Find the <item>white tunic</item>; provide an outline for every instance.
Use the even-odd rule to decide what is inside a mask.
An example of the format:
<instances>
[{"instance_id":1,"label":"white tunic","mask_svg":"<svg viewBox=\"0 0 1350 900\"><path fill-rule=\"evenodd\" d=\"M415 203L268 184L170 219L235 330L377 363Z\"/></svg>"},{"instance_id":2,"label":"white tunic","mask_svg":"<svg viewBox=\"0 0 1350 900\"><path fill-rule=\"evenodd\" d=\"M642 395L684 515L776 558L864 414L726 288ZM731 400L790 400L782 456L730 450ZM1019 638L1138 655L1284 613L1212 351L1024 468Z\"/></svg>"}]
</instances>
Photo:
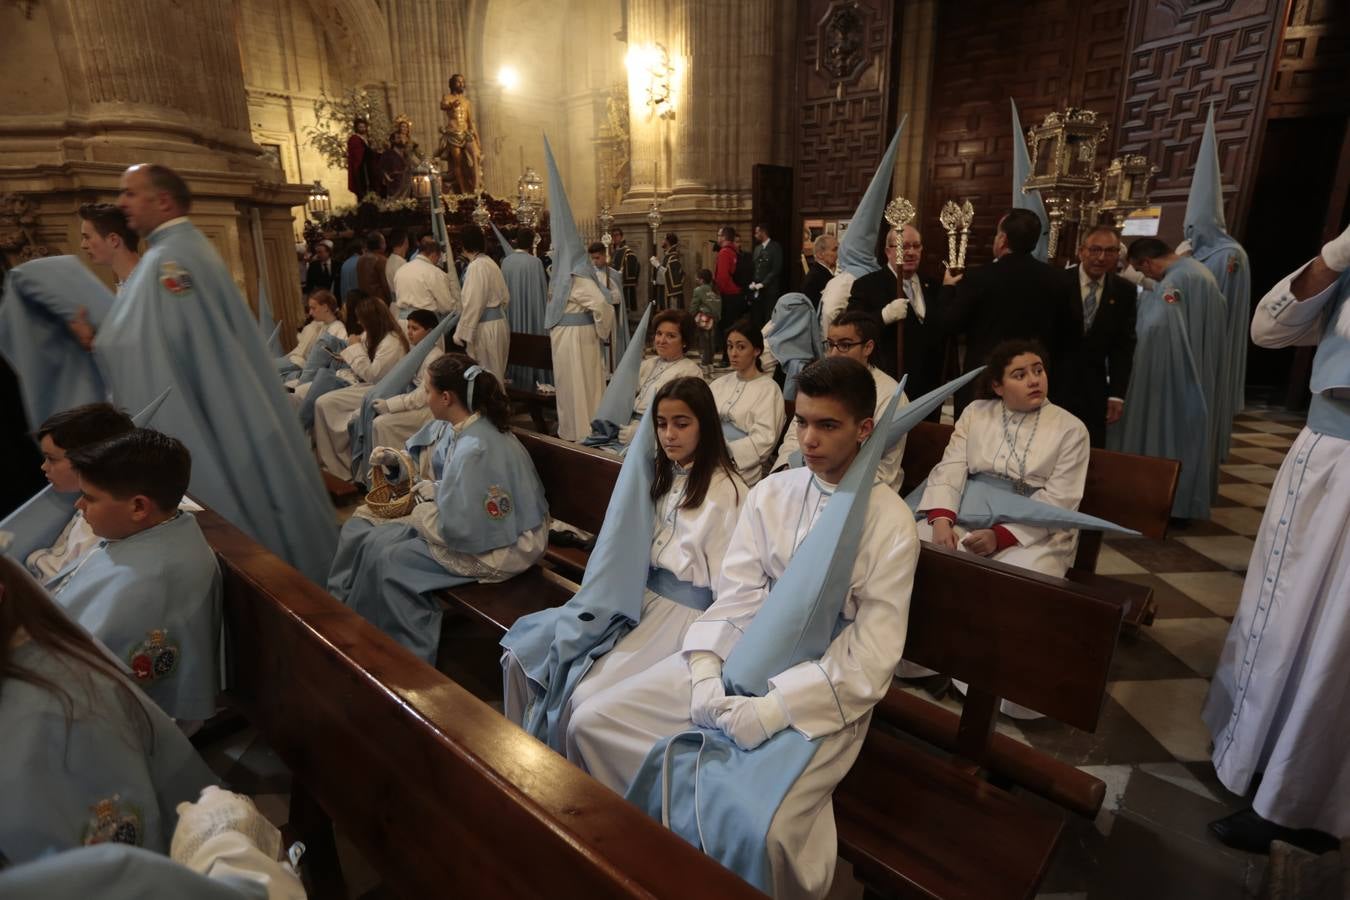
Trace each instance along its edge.
<instances>
[{"instance_id":1,"label":"white tunic","mask_svg":"<svg viewBox=\"0 0 1350 900\"><path fill-rule=\"evenodd\" d=\"M402 309L426 309L442 316L456 311L460 304L460 293L455 278L420 255L400 268L390 283L397 299L397 305Z\"/></svg>"},{"instance_id":2,"label":"white tunic","mask_svg":"<svg viewBox=\"0 0 1350 900\"><path fill-rule=\"evenodd\" d=\"M1343 712L1350 683L1350 503L1350 441L1303 428L1286 456L1270 494L1248 569L1240 604L1222 652L1202 715L1215 741L1212 759L1220 779L1229 790L1245 795L1256 773L1265 772L1252 803L1257 814L1287 827L1314 828L1339 836L1350 834L1350 717ZM1269 348L1316 344L1324 331L1325 306L1335 298L1337 285L1305 300L1293 300L1290 285L1297 271L1273 288L1259 303L1250 330L1256 344Z\"/></svg>"},{"instance_id":3,"label":"white tunic","mask_svg":"<svg viewBox=\"0 0 1350 900\"><path fill-rule=\"evenodd\" d=\"M363 345L358 344L344 349L343 356L363 382L323 394L315 403L313 437L322 468L343 481L351 479L351 455L348 425L353 415L359 411L364 397L373 387L406 353L396 334L385 335L378 347L374 360L369 359Z\"/></svg>"},{"instance_id":4,"label":"white tunic","mask_svg":"<svg viewBox=\"0 0 1350 900\"><path fill-rule=\"evenodd\" d=\"M386 281L390 288L393 302L397 302L397 290L395 287L395 277L398 271L409 262L401 255L397 253L390 252L386 261L386 270L385 268Z\"/></svg>"},{"instance_id":5,"label":"white tunic","mask_svg":"<svg viewBox=\"0 0 1350 900\"><path fill-rule=\"evenodd\" d=\"M829 326L837 315L847 307L855 278L853 274L844 271L840 271L828 281L822 291L820 308L822 328L820 333L827 336Z\"/></svg>"},{"instance_id":6,"label":"white tunic","mask_svg":"<svg viewBox=\"0 0 1350 900\"><path fill-rule=\"evenodd\" d=\"M931 471L919 511L937 509L958 510L968 475L983 473L1025 483L1035 489L1029 498L1066 509L1076 510L1082 498L1090 453L1088 432L1082 422L1062 408L1046 401L1037 413L1006 413L1001 400L976 400L962 412L941 461ZM1019 543L994 554L989 558L1061 578L1073 563L1077 545L1077 529L1054 529L1006 522L1005 526ZM931 527L925 522L920 525L920 538L931 540ZM967 530L958 526L955 530L959 540L967 535Z\"/></svg>"},{"instance_id":7,"label":"white tunic","mask_svg":"<svg viewBox=\"0 0 1350 900\"><path fill-rule=\"evenodd\" d=\"M902 437L895 447L885 453L880 461L877 472L877 480L898 492L903 482L903 470L901 465L906 439ZM873 377L877 395L874 422L879 419L896 388L899 384L885 372L873 366L868 367ZM795 420L788 425L772 468L776 471L789 466L792 455L800 449ZM902 393L899 402L901 406L908 403L907 396Z\"/></svg>"},{"instance_id":8,"label":"white tunic","mask_svg":"<svg viewBox=\"0 0 1350 900\"><path fill-rule=\"evenodd\" d=\"M509 348L510 327L505 315L505 308L509 302L508 290L499 268L495 262L483 253L472 260L466 270L462 296L461 317L455 331L454 340L466 347L468 355L497 378L499 384L505 385L505 373ZM481 321L487 309L501 309L502 317L491 321Z\"/></svg>"},{"instance_id":9,"label":"white tunic","mask_svg":"<svg viewBox=\"0 0 1350 900\"><path fill-rule=\"evenodd\" d=\"M667 361L655 355L642 360L639 370L639 384L634 405L634 421L620 428L619 442L626 445L630 443L641 418L651 404L657 392L668 382L680 377L691 377L702 378L702 367L695 361L683 356L673 361Z\"/></svg>"},{"instance_id":10,"label":"white tunic","mask_svg":"<svg viewBox=\"0 0 1350 900\"><path fill-rule=\"evenodd\" d=\"M414 379L414 386L410 391L387 399L388 412L378 415L373 419L371 436L372 446L402 447L406 441L433 417L428 409L425 388L426 374L431 364L445 354L439 345L431 349Z\"/></svg>"},{"instance_id":11,"label":"white tunic","mask_svg":"<svg viewBox=\"0 0 1350 900\"><path fill-rule=\"evenodd\" d=\"M550 338L558 417L558 438L569 441L581 441L590 434L592 420L603 396L605 385L605 367L601 342L610 338L615 322L614 311L592 278L574 275L571 279L571 293L564 308L564 314L591 313L594 319L594 326L559 325L550 330Z\"/></svg>"},{"instance_id":12,"label":"white tunic","mask_svg":"<svg viewBox=\"0 0 1350 900\"><path fill-rule=\"evenodd\" d=\"M398 335L392 332L384 336L376 349L373 358L368 354L364 343L353 344L343 349L341 356L350 369L338 372L340 378L344 378L344 371L350 374L343 380L358 380L368 385L374 385L408 352Z\"/></svg>"},{"instance_id":13,"label":"white tunic","mask_svg":"<svg viewBox=\"0 0 1350 900\"><path fill-rule=\"evenodd\" d=\"M786 417L782 393L776 382L766 374L760 374L748 381L733 372L714 380L710 386L721 419L746 433L745 437L728 442L728 448L737 467L747 484L752 486L762 478L764 466L771 456L781 434Z\"/></svg>"},{"instance_id":14,"label":"white tunic","mask_svg":"<svg viewBox=\"0 0 1350 900\"><path fill-rule=\"evenodd\" d=\"M702 505L692 510L678 508L684 498L687 479L682 474L656 506L657 525L651 548L650 565L668 570L681 580L699 587L713 589L741 506L749 491L740 479L719 470L714 475ZM559 730L565 734L572 711L581 708L586 700L600 691L641 672L680 649L688 627L702 612L647 590L644 596L639 624L593 665L573 692L569 705L560 716ZM512 692L519 690L515 705L523 714L526 684L522 669L513 666ZM580 764L579 751L569 742L566 749L569 759ZM513 703L509 699L505 704L509 718Z\"/></svg>"},{"instance_id":15,"label":"white tunic","mask_svg":"<svg viewBox=\"0 0 1350 900\"><path fill-rule=\"evenodd\" d=\"M317 320L312 320L302 328L297 337L297 343L295 347L287 356L290 362L296 366L303 368L316 340L324 333L330 334L344 341L347 337L347 329L341 320L336 319L326 324Z\"/></svg>"},{"instance_id":16,"label":"white tunic","mask_svg":"<svg viewBox=\"0 0 1350 900\"><path fill-rule=\"evenodd\" d=\"M774 817L766 838L776 897L823 897L829 889L836 861L837 843L831 801L833 790L854 762L865 735L872 707L885 695L904 647L910 594L919 546L911 512L891 489L876 483L870 497L863 533L842 615L847 622L820 659L803 662L769 680L788 712L791 727L820 744L811 762L787 794ZM725 660L823 509L833 488L820 482L807 468L771 475L750 491L725 556L714 605L689 627L682 649L644 672L596 694L573 714L569 737L589 772L615 790L624 790L657 740L693 726L689 716L691 686L686 654L697 649L714 652Z\"/></svg>"}]
</instances>

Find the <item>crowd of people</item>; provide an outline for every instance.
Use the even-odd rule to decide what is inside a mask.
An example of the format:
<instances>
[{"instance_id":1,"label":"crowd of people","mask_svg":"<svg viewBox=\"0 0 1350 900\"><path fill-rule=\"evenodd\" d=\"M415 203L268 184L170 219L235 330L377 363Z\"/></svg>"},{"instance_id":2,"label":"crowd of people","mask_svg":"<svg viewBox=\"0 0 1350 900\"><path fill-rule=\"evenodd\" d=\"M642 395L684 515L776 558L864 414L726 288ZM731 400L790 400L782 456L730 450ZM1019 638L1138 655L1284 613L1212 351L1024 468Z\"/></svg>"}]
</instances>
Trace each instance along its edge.
<instances>
[{"instance_id":1,"label":"crowd of people","mask_svg":"<svg viewBox=\"0 0 1350 900\"><path fill-rule=\"evenodd\" d=\"M875 705L896 676L931 676L903 660L909 601L921 541L1061 578L1073 560L1091 446L1181 458L1178 519L1206 517L1237 400L1227 365L1232 301L1210 270L1197 229L1191 257L1152 237L1122 247L1111 227L1086 229L1067 271L1034 258L1043 223L1017 208L999 218L991 264L928 279L916 226L882 230L878 198L866 195L843 243L822 236L800 291L786 291L782 249L761 225L748 255L729 225L686 305L680 242L672 233L650 262L656 304L633 325L640 264L617 228L609 250L580 240L550 151L551 253L546 266L528 228L500 241L500 265L480 228L462 229L452 247L398 230L353 238L342 262L322 240L302 268L307 317L289 352L272 356L222 262L190 220L191 190L175 172L157 164L128 168L118 204L81 208L83 252L115 273L117 297L66 297L73 259L17 269L0 316L0 349L17 369L51 486L3 523L11 537L0 562L0 688L0 746L6 766L0 849L15 867L92 843L122 841L164 854L183 828L201 828L284 897L295 876L255 839L248 800L221 793L186 738L213 713L220 686L221 576L193 513L198 500L241 528L423 660L435 664L442 624L436 592L458 583L505 581L539 562L555 527L539 475L510 427L509 386L556 393L558 437L616 453L623 467L581 589L568 605L522 618L502 642L505 715L776 897L824 897L837 853L830 796L857 756ZM1274 488L1306 500L1269 504L1245 593L1206 711L1221 779L1242 791L1264 770L1251 812L1216 829L1232 843L1350 831L1340 804L1350 772L1315 725L1317 705L1334 701L1350 585L1340 528L1349 520L1350 409L1346 399L1350 230L1260 302L1250 332L1259 343L1321 343L1313 377L1314 409ZM952 400L954 432L941 461L909 497L900 496L905 433ZM320 474L369 484L373 470L410 491L412 508L395 518L365 503L339 531ZM37 343L92 359L39 385L14 342ZM552 371L508 365L512 333L549 335ZM234 803L236 818L193 816L197 804ZM734 816L690 812L697 793ZM212 866L173 855L197 874ZM696 730L704 751L680 738Z\"/></svg>"}]
</instances>

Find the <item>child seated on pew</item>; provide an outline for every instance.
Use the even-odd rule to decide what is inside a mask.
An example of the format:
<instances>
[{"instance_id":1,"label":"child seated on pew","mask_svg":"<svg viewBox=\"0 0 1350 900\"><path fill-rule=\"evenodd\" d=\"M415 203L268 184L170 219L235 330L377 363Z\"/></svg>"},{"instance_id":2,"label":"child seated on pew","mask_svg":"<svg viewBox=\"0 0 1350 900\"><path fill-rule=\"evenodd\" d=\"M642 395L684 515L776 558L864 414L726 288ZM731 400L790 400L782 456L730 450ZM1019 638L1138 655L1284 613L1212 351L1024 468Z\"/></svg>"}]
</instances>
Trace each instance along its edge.
<instances>
[{"instance_id":1,"label":"child seated on pew","mask_svg":"<svg viewBox=\"0 0 1350 900\"><path fill-rule=\"evenodd\" d=\"M786 415L782 391L772 377L761 371L760 357L764 349L764 337L749 319L742 319L729 327L726 338L726 356L733 371L712 382L711 387L729 450L744 481L751 487L760 480L782 433Z\"/></svg>"},{"instance_id":2,"label":"child seated on pew","mask_svg":"<svg viewBox=\"0 0 1350 900\"><path fill-rule=\"evenodd\" d=\"M433 418L427 407L427 397L425 389L426 374L432 364L445 353L441 346L435 346L428 353L407 392L385 399L377 399L372 403L376 414L372 428L372 438L374 446L399 447ZM406 321L407 335L412 346L417 346L438 323L436 313L425 309L413 309L408 314Z\"/></svg>"},{"instance_id":3,"label":"child seated on pew","mask_svg":"<svg viewBox=\"0 0 1350 900\"><path fill-rule=\"evenodd\" d=\"M920 538L947 548L962 550L1062 579L1073 562L1077 545L1077 529L1055 529L1012 521L971 532L955 523L967 481L976 480L1067 510L1076 510L1083 496L1090 451L1088 431L1081 421L1049 400L1044 350L1034 341L1014 340L1001 343L991 354L985 374L985 397L968 405L959 418L942 459L930 472L918 511L927 515L919 527Z\"/></svg>"},{"instance_id":4,"label":"child seated on pew","mask_svg":"<svg viewBox=\"0 0 1350 900\"><path fill-rule=\"evenodd\" d=\"M919 547L912 514L890 487L874 479L880 447L864 443L873 432L876 385L868 369L853 359L835 357L813 363L801 374L794 417L807 466L770 475L749 491L717 579L717 601L688 628L681 649L643 672L594 695L572 715L568 736L590 774L654 812L651 797L660 794L663 761L670 761L671 791L657 807L683 802L669 821L680 833L775 897L823 897L829 891L838 851L830 797L860 751L873 707L886 692L905 644L909 599ZM755 692L733 681L746 657L761 656L761 669L771 673ZM810 622L810 636L780 626L797 612ZM689 746L701 754L691 767L666 753ZM696 795L700 819L687 804Z\"/></svg>"},{"instance_id":5,"label":"child seated on pew","mask_svg":"<svg viewBox=\"0 0 1350 900\"><path fill-rule=\"evenodd\" d=\"M368 389L396 364L409 350L408 339L384 300L353 290L348 295L349 312L347 326L346 347L331 356L322 368L332 368L337 381L328 385L329 390L351 386ZM315 381L286 383L292 390L292 402L298 409L318 382L317 375Z\"/></svg>"},{"instance_id":6,"label":"child seated on pew","mask_svg":"<svg viewBox=\"0 0 1350 900\"><path fill-rule=\"evenodd\" d=\"M8 863L17 865L88 844L108 842L130 843L161 854L169 851L179 803L195 801L202 788L217 781L186 738L163 711L133 686L134 681L79 624L72 622L17 562L0 556L0 761L0 846Z\"/></svg>"},{"instance_id":7,"label":"child seated on pew","mask_svg":"<svg viewBox=\"0 0 1350 900\"><path fill-rule=\"evenodd\" d=\"M169 715L189 729L214 714L220 686L221 578L216 559L192 513L178 509L190 480L191 458L179 440L149 429L139 428L99 443L73 450L67 456L78 476L81 495L77 505L100 544L81 560L67 564L43 583L58 605L130 669L134 681Z\"/></svg>"},{"instance_id":8,"label":"child seated on pew","mask_svg":"<svg viewBox=\"0 0 1350 900\"><path fill-rule=\"evenodd\" d=\"M639 382L634 405L632 422L619 428L619 443L624 446L630 444L638 424L658 391L666 383L678 377L702 377L702 370L699 364L684 355L693 343L694 329L692 318L684 310L664 310L652 316L650 328L652 344L655 355L642 360L639 370Z\"/></svg>"},{"instance_id":9,"label":"child seated on pew","mask_svg":"<svg viewBox=\"0 0 1350 900\"><path fill-rule=\"evenodd\" d=\"M305 299L310 321L298 332L296 345L290 353L276 359L277 372L286 380L297 377L303 370L310 353L321 336L327 334L343 341L347 338L347 329L340 317L340 303L331 291L321 289L313 292Z\"/></svg>"},{"instance_id":10,"label":"child seated on pew","mask_svg":"<svg viewBox=\"0 0 1350 900\"><path fill-rule=\"evenodd\" d=\"M67 458L69 452L131 431L135 426L130 416L107 403L95 403L77 407L52 415L36 431L43 460L42 469L54 492L76 495L80 489L78 476ZM30 573L42 581L49 578L68 565L77 563L98 544L99 539L90 528L82 512L77 509L51 546L31 551L24 562Z\"/></svg>"},{"instance_id":11,"label":"child seated on pew","mask_svg":"<svg viewBox=\"0 0 1350 900\"><path fill-rule=\"evenodd\" d=\"M327 584L330 592L425 661L435 664L442 614L436 592L458 584L503 581L535 565L547 546L547 507L543 487L526 450L509 431L509 400L497 379L464 354L444 354L428 370L425 388L432 416L451 425L442 439L443 469L440 482L419 481L413 489L418 501L408 515L395 520L376 518L365 505L344 525ZM372 466L398 464L396 451L378 446L370 456Z\"/></svg>"},{"instance_id":12,"label":"child seated on pew","mask_svg":"<svg viewBox=\"0 0 1350 900\"><path fill-rule=\"evenodd\" d=\"M581 707L590 696L641 671L679 649L688 626L715 600L714 588L739 507L747 492L723 439L717 408L708 385L700 378L684 377L665 383L656 394L652 421L657 441L650 464L650 496L655 513L646 547L638 547L639 537L629 534L635 554L645 549L649 562L646 587L637 624L597 659L563 703L550 742L559 747L572 710ZM502 660L505 671L504 715L521 725L531 694L525 671L509 649ZM623 498L616 494L611 498L610 509L617 520ZM567 746L567 756L575 762L579 761L574 747Z\"/></svg>"}]
</instances>

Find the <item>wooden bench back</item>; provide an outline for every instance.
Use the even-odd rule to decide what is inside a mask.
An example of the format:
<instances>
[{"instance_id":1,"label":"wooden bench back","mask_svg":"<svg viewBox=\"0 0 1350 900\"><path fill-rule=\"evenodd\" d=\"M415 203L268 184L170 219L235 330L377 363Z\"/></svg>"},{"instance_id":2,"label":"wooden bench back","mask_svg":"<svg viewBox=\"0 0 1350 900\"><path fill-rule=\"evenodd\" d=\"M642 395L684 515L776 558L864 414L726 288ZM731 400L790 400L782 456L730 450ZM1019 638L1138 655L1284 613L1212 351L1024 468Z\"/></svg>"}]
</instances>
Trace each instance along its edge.
<instances>
[{"instance_id":1,"label":"wooden bench back","mask_svg":"<svg viewBox=\"0 0 1350 900\"><path fill-rule=\"evenodd\" d=\"M609 454L519 428L513 428L513 432L528 451L545 488L551 516L583 530L595 533L600 529L621 464L617 458Z\"/></svg>"},{"instance_id":2,"label":"wooden bench back","mask_svg":"<svg viewBox=\"0 0 1350 900\"><path fill-rule=\"evenodd\" d=\"M507 360L508 365L516 365L533 368L551 370L553 366L550 336L511 332Z\"/></svg>"},{"instance_id":3,"label":"wooden bench back","mask_svg":"<svg viewBox=\"0 0 1350 900\"><path fill-rule=\"evenodd\" d=\"M1175 460L1129 454L1092 448L1083 497L1079 507L1081 511L1141 532L1144 536L1158 540L1165 538L1181 464ZM954 428L950 425L922 421L908 435L903 457L904 479L902 491L906 495L922 482L941 459ZM1075 568L1094 570L1101 541L1101 532L1080 532L1080 542Z\"/></svg>"},{"instance_id":4,"label":"wooden bench back","mask_svg":"<svg viewBox=\"0 0 1350 900\"><path fill-rule=\"evenodd\" d=\"M292 771L296 790L312 797L399 896L642 897L684 898L693 882L715 897L763 898L757 891L507 721L502 716L409 652L209 510L197 517L219 557L224 578L224 613L230 648L228 698L251 722Z\"/></svg>"}]
</instances>

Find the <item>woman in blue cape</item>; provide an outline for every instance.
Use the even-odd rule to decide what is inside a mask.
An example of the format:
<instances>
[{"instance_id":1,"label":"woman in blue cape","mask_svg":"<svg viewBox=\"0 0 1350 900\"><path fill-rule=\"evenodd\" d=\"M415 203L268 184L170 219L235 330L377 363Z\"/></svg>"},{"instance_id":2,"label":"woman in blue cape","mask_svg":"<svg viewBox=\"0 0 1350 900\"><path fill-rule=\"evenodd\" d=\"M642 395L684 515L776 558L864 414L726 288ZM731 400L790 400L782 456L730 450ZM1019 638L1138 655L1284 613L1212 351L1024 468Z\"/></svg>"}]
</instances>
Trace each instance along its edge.
<instances>
[{"instance_id":1,"label":"woman in blue cape","mask_svg":"<svg viewBox=\"0 0 1350 900\"><path fill-rule=\"evenodd\" d=\"M668 382L656 393L647 442L634 444L634 458L625 460L625 466L641 466L643 478L635 480L632 494L615 489L584 586L571 606L589 603L594 592L611 595L627 592L619 567L640 566L646 573L635 625L616 639L610 631L585 644L584 651L594 659L571 691L560 698L545 739L580 764L575 747L564 740L571 711L582 707L588 697L641 671L679 649L687 628L715 599L714 587L740 506L747 493L722 438L719 417L710 389L702 379L687 377ZM504 713L515 722L524 724L531 701L531 653L518 657L512 648L502 658L505 672ZM503 642L509 649L536 628L556 640L556 620L567 612L550 610L521 620ZM635 527L627 527L633 501L650 502L652 513ZM610 548L621 550L610 565Z\"/></svg>"},{"instance_id":2,"label":"woman in blue cape","mask_svg":"<svg viewBox=\"0 0 1350 900\"><path fill-rule=\"evenodd\" d=\"M180 801L192 802L215 778L174 722L134 687L115 661L82 629L69 620L16 561L0 557L0 761L0 847L13 865L89 844L121 841L161 853L168 851Z\"/></svg>"},{"instance_id":3,"label":"woman in blue cape","mask_svg":"<svg viewBox=\"0 0 1350 900\"><path fill-rule=\"evenodd\" d=\"M337 597L428 663L435 663L442 613L435 592L457 584L504 581L534 565L546 549L548 512L543 487L526 450L509 431L509 403L497 378L462 354L445 354L429 368L426 386L429 408L435 418L451 424L439 447L445 458L440 482L418 481L414 489L419 501L410 514L397 520L374 519L365 506L343 527L327 587ZM378 447L371 454L371 465L388 465L398 460L395 451Z\"/></svg>"}]
</instances>

